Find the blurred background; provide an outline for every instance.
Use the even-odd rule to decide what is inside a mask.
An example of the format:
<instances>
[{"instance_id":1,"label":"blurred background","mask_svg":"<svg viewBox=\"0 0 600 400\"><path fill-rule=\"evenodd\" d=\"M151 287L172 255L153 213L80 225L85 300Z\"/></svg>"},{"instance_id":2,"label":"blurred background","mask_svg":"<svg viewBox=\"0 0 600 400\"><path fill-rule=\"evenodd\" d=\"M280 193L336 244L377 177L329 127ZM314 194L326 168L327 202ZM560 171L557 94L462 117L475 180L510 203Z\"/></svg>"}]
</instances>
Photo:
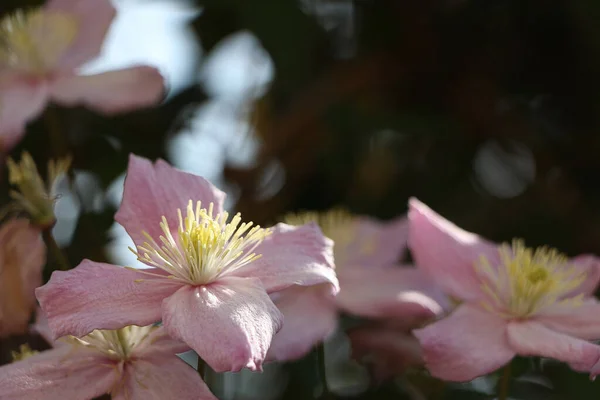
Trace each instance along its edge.
<instances>
[{"instance_id":1,"label":"blurred background","mask_svg":"<svg viewBox=\"0 0 600 400\"><path fill-rule=\"evenodd\" d=\"M95 72L143 63L158 67L168 83L168 96L159 107L110 119L83 108L57 109L73 157L80 197L65 191L58 203L56 237L74 264L85 258L134 266L137 260L127 249L129 238L112 219L120 201L128 154L132 152L152 159L160 157L185 170L202 175L228 193L228 206L261 225L275 222L286 212L298 210L324 210L341 204L354 212L387 219L406 213L408 197L415 196L460 226L500 242L521 236L529 246L548 244L572 255L600 250L600 2L587 0L113 0L119 13L110 31L101 57L85 67L84 72ZM369 371L348 360L348 346L341 332L328 345L329 381L338 398L377 399L493 399L494 377L467 385L442 385L418 371L382 383L371 380ZM214 391L223 399L311 399L318 382L315 355L294 363L269 366L263 375L247 373L214 376ZM600 384L559 364L516 360L513 399L596 399L600 394ZM48 128L40 120L29 125L28 136L11 154L18 156L26 148L42 167L50 156ZM2 0L0 15L18 8L39 5L40 0ZM2 361L25 338L17 337L2 341ZM8 183L3 175L0 191L6 197Z\"/></svg>"}]
</instances>

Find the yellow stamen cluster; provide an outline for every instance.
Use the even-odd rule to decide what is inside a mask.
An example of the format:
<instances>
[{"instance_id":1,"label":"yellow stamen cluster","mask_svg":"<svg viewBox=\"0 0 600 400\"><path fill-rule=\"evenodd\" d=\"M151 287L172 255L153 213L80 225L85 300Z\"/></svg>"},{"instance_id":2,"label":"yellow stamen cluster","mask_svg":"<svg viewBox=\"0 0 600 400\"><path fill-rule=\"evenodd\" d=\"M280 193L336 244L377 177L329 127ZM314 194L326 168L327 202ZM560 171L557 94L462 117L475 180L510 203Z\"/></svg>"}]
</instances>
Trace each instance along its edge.
<instances>
[{"instance_id":1,"label":"yellow stamen cluster","mask_svg":"<svg viewBox=\"0 0 600 400\"><path fill-rule=\"evenodd\" d=\"M13 362L15 362L23 360L28 358L38 353L38 351L32 350L29 345L30 344L23 344L19 346L19 351L12 351L11 354Z\"/></svg>"},{"instance_id":2,"label":"yellow stamen cluster","mask_svg":"<svg viewBox=\"0 0 600 400\"><path fill-rule=\"evenodd\" d=\"M95 349L105 354L110 358L119 361L127 361L136 347L149 336L156 327L154 326L147 326L143 327L132 325L116 330L95 330L82 338L78 338L73 336L64 337L66 341L77 345Z\"/></svg>"},{"instance_id":3,"label":"yellow stamen cluster","mask_svg":"<svg viewBox=\"0 0 600 400\"><path fill-rule=\"evenodd\" d=\"M476 269L482 279L482 288L489 300L484 302L485 307L509 318L521 318L531 316L549 306L557 304L570 307L575 307L581 304L582 294L576 295L572 293L586 280L586 273L574 266L569 264L567 257L556 250L545 247L534 249L526 248L522 240L514 240L512 246L504 244L499 248L500 260L499 268L494 268L486 257L481 257L480 262L476 265Z\"/></svg>"},{"instance_id":4,"label":"yellow stamen cluster","mask_svg":"<svg viewBox=\"0 0 600 400\"><path fill-rule=\"evenodd\" d=\"M219 276L223 272L234 270L261 257L252 251L272 232L268 229L264 229L259 226L253 226L253 222L241 223L241 214L237 214L228 222L229 214L225 212L213 216L213 203L206 209L201 207L201 201L197 202L195 207L190 199L187 208L187 214L185 219L178 208L179 228L175 239L165 216L160 224L163 234L159 239L160 244L146 232L142 232L147 240L142 246L138 246L138 250L131 249L139 260L147 264L164 270L170 274L172 278L189 284L198 285L209 283Z\"/></svg>"},{"instance_id":5,"label":"yellow stamen cluster","mask_svg":"<svg viewBox=\"0 0 600 400\"><path fill-rule=\"evenodd\" d=\"M60 177L66 173L71 163L71 159L67 158L49 161L47 181L45 183L40 175L34 161L28 152L24 152L19 164L9 157L7 164L9 172L9 180L10 184L16 186L17 190L11 190L10 195L14 202L8 211L24 211L28 213L33 221L40 226L50 226L55 222L54 205L57 197L53 194L55 185Z\"/></svg>"},{"instance_id":6,"label":"yellow stamen cluster","mask_svg":"<svg viewBox=\"0 0 600 400\"><path fill-rule=\"evenodd\" d=\"M78 32L78 24L74 17L67 14L56 12L48 12L39 8L27 11L19 11L0 20L0 66L3 65L38 74L43 74L53 69L58 63L60 58L73 42Z\"/></svg>"},{"instance_id":7,"label":"yellow stamen cluster","mask_svg":"<svg viewBox=\"0 0 600 400\"><path fill-rule=\"evenodd\" d=\"M284 216L283 221L289 225L300 226L310 222L316 222L321 229L324 235L334 241L334 255L337 267L344 264L344 250L355 238L355 216L346 210L341 208L335 208L325 212L317 212L311 211L299 213L291 213ZM367 245L364 250L368 250Z\"/></svg>"}]
</instances>

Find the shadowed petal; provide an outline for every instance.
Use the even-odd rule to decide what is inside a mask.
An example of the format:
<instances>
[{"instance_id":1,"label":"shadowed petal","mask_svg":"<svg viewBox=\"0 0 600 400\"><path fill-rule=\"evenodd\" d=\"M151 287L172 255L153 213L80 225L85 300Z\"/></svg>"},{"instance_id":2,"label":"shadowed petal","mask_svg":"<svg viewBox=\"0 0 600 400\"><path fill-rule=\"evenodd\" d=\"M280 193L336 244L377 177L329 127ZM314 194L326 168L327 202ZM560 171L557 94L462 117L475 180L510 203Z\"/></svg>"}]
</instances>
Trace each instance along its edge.
<instances>
[{"instance_id":1,"label":"shadowed petal","mask_svg":"<svg viewBox=\"0 0 600 400\"><path fill-rule=\"evenodd\" d=\"M562 306L558 304L550 308L535 316L535 320L550 329L586 340L596 340L600 339L600 303L594 298L589 298L582 304L578 306Z\"/></svg>"},{"instance_id":2,"label":"shadowed petal","mask_svg":"<svg viewBox=\"0 0 600 400\"><path fill-rule=\"evenodd\" d=\"M146 240L141 233L146 230L156 241L162 233L160 226L162 215L167 218L170 228L176 230L178 227L177 208L185 212L189 200L201 201L203 206L213 202L215 214L222 211L225 194L204 178L181 171L172 167L160 159L154 165L147 159L132 154L129 159L129 163L124 186L124 193L123 200L119 209L115 216L115 220L125 228L136 244L141 244Z\"/></svg>"},{"instance_id":3,"label":"shadowed petal","mask_svg":"<svg viewBox=\"0 0 600 400\"><path fill-rule=\"evenodd\" d=\"M116 14L116 11L110 0L50 0L46 6L46 10L67 13L75 17L77 21L78 30L76 38L69 48L61 58L59 66L59 70L71 70L80 66L84 63L93 59L99 54L108 30Z\"/></svg>"},{"instance_id":4,"label":"shadowed petal","mask_svg":"<svg viewBox=\"0 0 600 400\"><path fill-rule=\"evenodd\" d=\"M218 372L238 371L245 367L254 370L261 370L261 366L274 335L282 327L283 317L257 280L228 277L209 285L198 287L184 287L167 299L163 305L163 323L170 335L190 345L209 366Z\"/></svg>"},{"instance_id":5,"label":"shadowed petal","mask_svg":"<svg viewBox=\"0 0 600 400\"><path fill-rule=\"evenodd\" d=\"M540 323L535 321L525 321L521 322L512 322L507 325L507 334L508 340L511 346L519 355L526 356L538 356L552 358L561 361L575 364L578 370L590 370L600 358L600 346L591 343L553 330L546 327Z\"/></svg>"},{"instance_id":6,"label":"shadowed petal","mask_svg":"<svg viewBox=\"0 0 600 400\"><path fill-rule=\"evenodd\" d=\"M88 400L109 392L118 380L120 374L116 366L100 353L81 348L74 348L70 346L62 346L29 357L24 360L0 367L0 400Z\"/></svg>"},{"instance_id":7,"label":"shadowed petal","mask_svg":"<svg viewBox=\"0 0 600 400\"><path fill-rule=\"evenodd\" d=\"M9 73L0 75L0 151L7 152L12 149L21 139L24 136L26 124L37 117L45 108L48 98L48 88L46 84L31 79L25 76L19 76L18 74Z\"/></svg>"},{"instance_id":8,"label":"shadowed petal","mask_svg":"<svg viewBox=\"0 0 600 400\"><path fill-rule=\"evenodd\" d=\"M355 224L354 240L350 241L344 248L340 249L336 248L336 262L340 267L344 264L352 264L364 266L375 265L387 266L397 263L403 252L407 248L408 232L408 221L406 217L401 217L385 222L366 217L358 217Z\"/></svg>"},{"instance_id":9,"label":"shadowed petal","mask_svg":"<svg viewBox=\"0 0 600 400\"><path fill-rule=\"evenodd\" d=\"M299 359L308 353L317 345L333 333L337 326L337 312L334 302L330 295L330 288L325 285L316 285L309 287L295 286L273 294L275 304L284 315L284 324L282 329L275 335L267 356L267 360L285 361Z\"/></svg>"},{"instance_id":10,"label":"shadowed petal","mask_svg":"<svg viewBox=\"0 0 600 400\"><path fill-rule=\"evenodd\" d=\"M334 295L339 289L338 281L333 267L332 241L324 236L316 223L311 223L298 227L280 223L273 228L273 233L268 237L254 251L262 257L230 273L235 276L259 278L268 293L278 291L293 285L307 286L324 283L331 283L331 291Z\"/></svg>"},{"instance_id":11,"label":"shadowed petal","mask_svg":"<svg viewBox=\"0 0 600 400\"><path fill-rule=\"evenodd\" d=\"M153 356L163 356L179 354L190 350L190 347L186 344L170 337L164 327L160 326L152 331L149 336L136 347L134 353L137 358L141 358Z\"/></svg>"},{"instance_id":12,"label":"shadowed petal","mask_svg":"<svg viewBox=\"0 0 600 400\"><path fill-rule=\"evenodd\" d=\"M571 294L574 296L582 293L585 295L593 295L597 288L600 281L600 258L595 256L585 254L587 255L580 255L571 259L570 258L570 263L586 273L586 279L578 289Z\"/></svg>"},{"instance_id":13,"label":"shadowed petal","mask_svg":"<svg viewBox=\"0 0 600 400\"><path fill-rule=\"evenodd\" d=\"M442 313L444 308L420 288L424 286L425 278L421 272L413 268L389 267L368 267L344 268L338 275L340 282L341 290L335 299L339 307L352 314L372 318L402 318L426 320Z\"/></svg>"},{"instance_id":14,"label":"shadowed petal","mask_svg":"<svg viewBox=\"0 0 600 400\"><path fill-rule=\"evenodd\" d=\"M126 377L120 390L112 396L112 400L162 400L169 399L217 400L195 370L177 357L160 355L155 357L140 359L125 367Z\"/></svg>"},{"instance_id":15,"label":"shadowed petal","mask_svg":"<svg viewBox=\"0 0 600 400\"><path fill-rule=\"evenodd\" d=\"M27 332L29 319L37 304L34 291L42 282L42 269L46 260L46 248L41 237L39 229L32 227L27 219L12 219L0 226L0 336L23 333Z\"/></svg>"},{"instance_id":16,"label":"shadowed petal","mask_svg":"<svg viewBox=\"0 0 600 400\"><path fill-rule=\"evenodd\" d=\"M497 246L472 233L465 231L436 213L424 204L413 198L409 204L410 208L409 215L410 230L409 245L416 265L428 273L433 280L449 294L459 299L470 300L480 296L479 281L475 273L474 263L481 255L485 255L493 264L498 258Z\"/></svg>"},{"instance_id":17,"label":"shadowed petal","mask_svg":"<svg viewBox=\"0 0 600 400\"><path fill-rule=\"evenodd\" d=\"M50 88L50 95L54 101L62 105L69 106L82 105L105 114L113 114L129 112L141 108L149 107L158 104L164 95L164 82L162 76L155 68L144 66L139 66L87 76L80 75L59 77L52 84Z\"/></svg>"},{"instance_id":18,"label":"shadowed petal","mask_svg":"<svg viewBox=\"0 0 600 400\"><path fill-rule=\"evenodd\" d=\"M49 282L36 290L36 295L48 319L48 323L55 339L64 335L84 336L95 329L117 329L129 325L145 326L160 321L162 301L182 286L178 283L167 279L161 270L147 269L143 272L85 260L76 268L66 272L54 271ZM147 273L162 274L161 278L152 276Z\"/></svg>"},{"instance_id":19,"label":"shadowed petal","mask_svg":"<svg viewBox=\"0 0 600 400\"><path fill-rule=\"evenodd\" d=\"M506 322L499 317L470 305L460 305L451 315L422 329L413 331L421 345L426 366L432 375L442 380L464 382L492 372L506 364L514 357L516 352L510 347L506 339Z\"/></svg>"}]
</instances>

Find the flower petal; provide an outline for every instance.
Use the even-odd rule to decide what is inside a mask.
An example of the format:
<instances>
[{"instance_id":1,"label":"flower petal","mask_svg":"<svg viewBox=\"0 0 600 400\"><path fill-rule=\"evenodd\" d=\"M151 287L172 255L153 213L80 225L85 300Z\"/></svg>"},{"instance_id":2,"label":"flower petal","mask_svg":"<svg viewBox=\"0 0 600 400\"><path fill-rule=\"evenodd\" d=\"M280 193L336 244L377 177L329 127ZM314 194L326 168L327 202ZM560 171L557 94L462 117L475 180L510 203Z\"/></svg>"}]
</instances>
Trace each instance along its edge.
<instances>
[{"instance_id":1,"label":"flower petal","mask_svg":"<svg viewBox=\"0 0 600 400\"><path fill-rule=\"evenodd\" d=\"M46 251L39 229L33 228L27 219L12 219L0 226L0 336L27 332L29 319L37 304L33 290L42 284L42 269L45 263Z\"/></svg>"},{"instance_id":2,"label":"flower petal","mask_svg":"<svg viewBox=\"0 0 600 400\"><path fill-rule=\"evenodd\" d=\"M487 312L468 304L460 305L451 315L422 329L413 332L422 345L425 364L432 375L443 380L464 382L492 372L509 362L515 356L515 352L509 347L505 333L506 321L495 315Z\"/></svg>"},{"instance_id":3,"label":"flower petal","mask_svg":"<svg viewBox=\"0 0 600 400\"><path fill-rule=\"evenodd\" d=\"M275 304L284 315L284 324L282 329L275 335L267 356L267 360L285 361L299 359L311 351L313 347L324 340L334 332L337 326L337 310L329 294L330 288L326 285L316 285L310 287L294 286L274 294Z\"/></svg>"},{"instance_id":4,"label":"flower petal","mask_svg":"<svg viewBox=\"0 0 600 400\"><path fill-rule=\"evenodd\" d=\"M163 356L179 354L189 351L190 347L186 344L180 341L174 339L169 336L163 325L153 330L145 340L135 347L134 353L136 358L140 358L156 356Z\"/></svg>"},{"instance_id":5,"label":"flower petal","mask_svg":"<svg viewBox=\"0 0 600 400\"><path fill-rule=\"evenodd\" d=\"M77 21L78 29L77 35L74 41L60 59L59 69L63 71L68 71L78 67L84 63L93 59L99 54L108 30L116 14L116 11L110 0L50 0L46 6L46 10L56 12L60 12L69 14L75 17Z\"/></svg>"},{"instance_id":6,"label":"flower petal","mask_svg":"<svg viewBox=\"0 0 600 400\"><path fill-rule=\"evenodd\" d=\"M282 327L283 317L266 293L258 280L227 277L209 285L198 287L184 287L163 302L163 323L172 337L187 343L209 365L217 372L238 371L245 367L254 370L261 370L263 361L274 335Z\"/></svg>"},{"instance_id":7,"label":"flower petal","mask_svg":"<svg viewBox=\"0 0 600 400\"><path fill-rule=\"evenodd\" d=\"M480 285L475 272L474 262L483 254L493 263L498 257L497 246L472 233L465 231L436 213L424 204L414 198L410 200L409 220L410 228L409 245L416 265L427 273L450 295L463 300L472 300L480 295Z\"/></svg>"},{"instance_id":8,"label":"flower petal","mask_svg":"<svg viewBox=\"0 0 600 400\"><path fill-rule=\"evenodd\" d=\"M26 124L41 114L47 104L48 96L48 88L46 84L31 79L31 78L8 72L0 74L0 151L7 152L13 148L21 139L24 136Z\"/></svg>"},{"instance_id":9,"label":"flower petal","mask_svg":"<svg viewBox=\"0 0 600 400\"><path fill-rule=\"evenodd\" d=\"M156 241L162 233L160 226L162 216L166 217L171 228L176 230L179 225L177 214L177 209L185 210L189 200L200 201L207 206L210 202L214 203L214 213L222 213L225 194L204 178L184 172L172 167L162 160L158 160L155 164L144 158L131 154L125 181L123 200L119 209L115 216L115 220L125 228L136 244L140 245L146 240L141 232L146 230Z\"/></svg>"},{"instance_id":10,"label":"flower petal","mask_svg":"<svg viewBox=\"0 0 600 400\"><path fill-rule=\"evenodd\" d=\"M515 322L508 323L507 330L507 337L510 344L520 356L538 356L551 358L576 365L578 370L590 370L600 358L600 346L591 343L553 330L535 321Z\"/></svg>"},{"instance_id":11,"label":"flower petal","mask_svg":"<svg viewBox=\"0 0 600 400\"><path fill-rule=\"evenodd\" d=\"M408 221L406 217L400 217L390 221L383 222L367 217L358 217L355 223L354 239L349 242L343 249L336 248L336 264L340 267L349 263L365 266L374 265L379 265L383 266L390 265L397 263L403 251L407 248L408 232Z\"/></svg>"},{"instance_id":12,"label":"flower petal","mask_svg":"<svg viewBox=\"0 0 600 400\"><path fill-rule=\"evenodd\" d=\"M176 399L217 400L195 370L177 357L165 355L139 359L126 367L126 376L122 387L112 395L112 400L153 400Z\"/></svg>"},{"instance_id":13,"label":"flower petal","mask_svg":"<svg viewBox=\"0 0 600 400\"><path fill-rule=\"evenodd\" d=\"M281 223L272 228L274 232L268 237L256 248L255 252L263 257L229 273L234 276L259 278L268 293L278 291L294 285L308 286L324 283L330 283L332 295L338 292L339 286L333 265L332 241L324 236L316 223L310 223L303 226L296 227Z\"/></svg>"},{"instance_id":14,"label":"flower petal","mask_svg":"<svg viewBox=\"0 0 600 400\"><path fill-rule=\"evenodd\" d=\"M341 288L340 292L336 297L336 301L339 307L350 313L363 317L374 318L403 318L414 319L423 321L441 314L444 308L420 289L424 284L425 278L421 272L413 268L391 267L363 267L349 268L345 266L338 274Z\"/></svg>"},{"instance_id":15,"label":"flower petal","mask_svg":"<svg viewBox=\"0 0 600 400\"><path fill-rule=\"evenodd\" d=\"M160 73L154 68L146 66L139 66L87 76L79 75L62 76L53 81L50 88L50 95L54 101L65 106L71 106L82 105L105 114L112 114L123 113L155 105L161 101L164 93L164 82Z\"/></svg>"},{"instance_id":16,"label":"flower petal","mask_svg":"<svg viewBox=\"0 0 600 400\"><path fill-rule=\"evenodd\" d=\"M149 269L140 271L123 268L113 265L84 260L77 268L69 271L55 271L47 284L37 289L36 294L41 307L47 316L50 329L56 338L66 335L83 336L96 329L117 329L129 325L146 326L161 320L161 302L182 286L178 283L168 279L161 270ZM148 274L162 274L162 276L152 276Z\"/></svg>"},{"instance_id":17,"label":"flower petal","mask_svg":"<svg viewBox=\"0 0 600 400\"><path fill-rule=\"evenodd\" d=\"M586 273L586 279L582 284L572 295L582 294L587 295L593 295L597 288L600 281L600 258L593 255L586 254L584 255L580 255L571 259L570 263Z\"/></svg>"},{"instance_id":18,"label":"flower petal","mask_svg":"<svg viewBox=\"0 0 600 400\"><path fill-rule=\"evenodd\" d=\"M587 340L596 340L600 339L600 302L594 298L589 298L580 305L576 306L560 306L560 304L545 310L540 314L535 316L535 320L550 329L579 338Z\"/></svg>"},{"instance_id":19,"label":"flower petal","mask_svg":"<svg viewBox=\"0 0 600 400\"><path fill-rule=\"evenodd\" d=\"M110 361L100 353L82 348L74 348L70 346L62 346L60 347L37 354L20 361L0 367L0 400L61 400L65 399L80 400L88 400L109 392L119 378L119 371Z\"/></svg>"}]
</instances>

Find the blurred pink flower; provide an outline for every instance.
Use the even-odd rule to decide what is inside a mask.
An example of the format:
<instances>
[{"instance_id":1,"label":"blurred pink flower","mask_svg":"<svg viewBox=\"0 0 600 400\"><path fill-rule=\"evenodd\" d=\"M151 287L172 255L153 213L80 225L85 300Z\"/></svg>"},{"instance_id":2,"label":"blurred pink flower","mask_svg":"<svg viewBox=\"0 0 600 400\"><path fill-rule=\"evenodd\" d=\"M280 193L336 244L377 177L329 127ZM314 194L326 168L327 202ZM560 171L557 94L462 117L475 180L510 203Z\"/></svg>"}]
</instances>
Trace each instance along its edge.
<instances>
[{"instance_id":1,"label":"blurred pink flower","mask_svg":"<svg viewBox=\"0 0 600 400\"><path fill-rule=\"evenodd\" d=\"M309 220L318 221L325 234L334 241L334 258L341 291L335 298L324 296L320 287L303 288L293 287L274 295L275 304L283 313L285 320L284 328L275 336L268 358L281 361L300 358L306 354L317 344L333 333L336 329L339 311L344 311L362 317L377 319L397 319L413 321L413 327L440 314L443 309L444 297L418 270L409 266L395 265L406 247L408 228L406 218L398 218L389 222L379 222L366 217L354 216L338 210L333 210L323 214L309 213L288 216L285 220L298 225Z\"/></svg>"},{"instance_id":2,"label":"blurred pink flower","mask_svg":"<svg viewBox=\"0 0 600 400\"><path fill-rule=\"evenodd\" d=\"M29 221L25 219L12 219L0 226L0 337L23 333L28 330L28 323L32 313L36 306L34 290L42 284L42 270L46 260L46 249L38 229L30 225Z\"/></svg>"},{"instance_id":3,"label":"blurred pink flower","mask_svg":"<svg viewBox=\"0 0 600 400\"><path fill-rule=\"evenodd\" d=\"M24 133L25 124L40 114L49 100L66 106L84 105L107 114L122 112L155 104L161 99L164 89L163 79L156 69L144 65L90 76L77 75L77 68L98 55L109 27L115 15L115 10L110 0L49 0L45 7L28 11L19 11L0 20L0 128L1 148L6 151L16 144Z\"/></svg>"},{"instance_id":4,"label":"blurred pink flower","mask_svg":"<svg viewBox=\"0 0 600 400\"><path fill-rule=\"evenodd\" d=\"M35 291L55 337L71 334L80 337L95 329L115 329L127 325L145 325L161 320L171 336L188 344L216 371L238 371L245 367L255 370L260 369L274 334L281 328L283 317L268 295L294 285L325 285L330 296L338 292L338 282L332 267L332 244L313 223L298 228L282 224L266 230L248 223L241 223L239 213L228 221L228 214L223 211L224 194L203 178L179 171L160 160L154 163L131 155L123 200L115 219L124 226L136 244L138 258L153 268L142 270L135 270L84 260L76 269L66 272L54 272L48 284ZM187 206L187 217L179 210Z\"/></svg>"},{"instance_id":5,"label":"blurred pink flower","mask_svg":"<svg viewBox=\"0 0 600 400\"><path fill-rule=\"evenodd\" d=\"M95 331L80 339L73 337L65 337L55 342L53 349L32 355L22 360L0 367L0 400L88 400L110 392L113 400L143 400L152 399L159 400L172 398L185 399L216 400L196 371L174 354L188 351L188 346L169 338L163 327L148 327L129 326L116 331Z\"/></svg>"},{"instance_id":6,"label":"blurred pink flower","mask_svg":"<svg viewBox=\"0 0 600 400\"><path fill-rule=\"evenodd\" d=\"M600 338L600 303L592 296L600 278L599 258L583 255L570 259L554 250L546 248L528 249L519 241L499 246L471 233L466 232L437 214L416 199L411 199L409 216L410 228L409 244L415 263L452 297L462 302L449 316L422 329L414 331L422 346L427 367L433 376L450 381L468 381L496 370L509 362L515 355L548 357L569 363L575 369L589 371L600 358L600 347L587 341Z\"/></svg>"}]
</instances>

